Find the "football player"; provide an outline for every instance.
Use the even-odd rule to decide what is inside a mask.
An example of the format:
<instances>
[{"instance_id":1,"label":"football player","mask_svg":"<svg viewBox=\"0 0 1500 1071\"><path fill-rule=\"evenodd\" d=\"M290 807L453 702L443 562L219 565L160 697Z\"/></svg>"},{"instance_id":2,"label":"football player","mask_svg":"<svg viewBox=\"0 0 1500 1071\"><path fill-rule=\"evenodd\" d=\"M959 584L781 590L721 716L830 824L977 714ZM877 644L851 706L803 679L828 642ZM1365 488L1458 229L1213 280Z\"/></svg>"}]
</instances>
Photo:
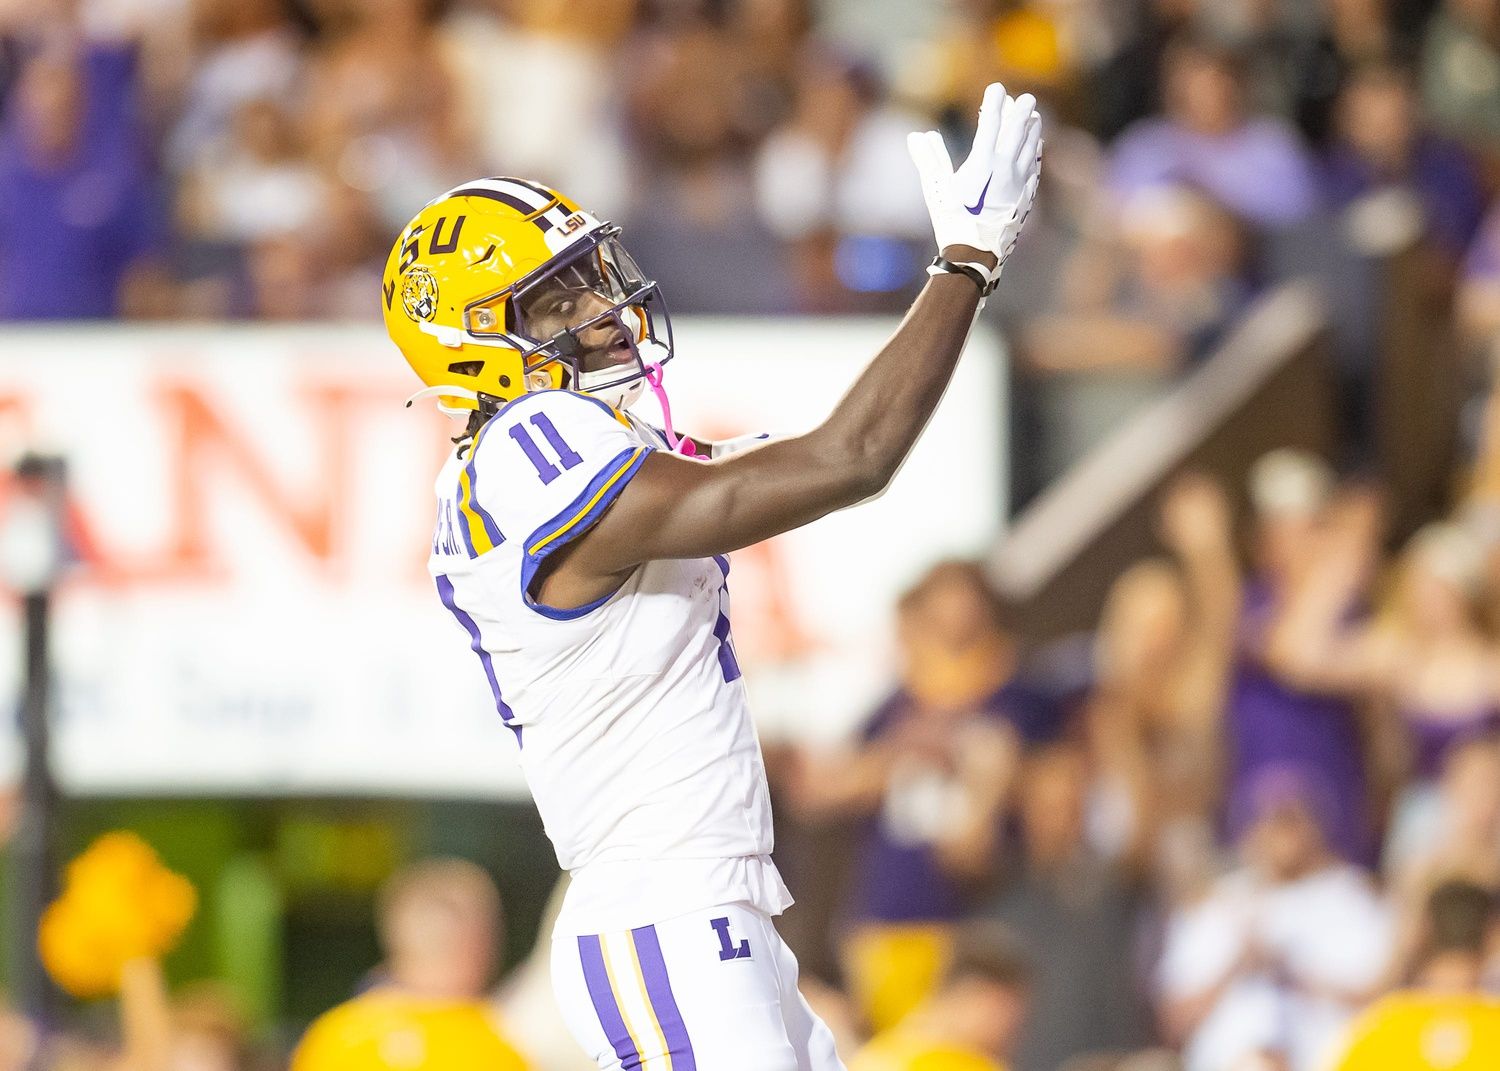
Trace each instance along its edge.
<instances>
[{"instance_id":1,"label":"football player","mask_svg":"<svg viewBox=\"0 0 1500 1071\"><path fill-rule=\"evenodd\" d=\"M489 684L498 715L514 734L523 771L571 887L553 935L553 982L569 1028L602 1068L618 1071L804 1071L841 1068L830 1034L797 992L797 964L771 922L792 901L774 866L766 777L729 630L726 554L875 495L891 480L944 393L977 310L992 289L1035 198L1042 133L1032 96L1010 97L998 83L985 92L972 151L955 171L938 132L912 134L909 140L940 250L928 282L898 329L826 420L809 433L735 451L698 445L677 435L661 385L662 367L672 356L672 331L660 292L622 248L619 227L598 219L557 191L516 178L481 179L448 191L421 210L396 241L385 270L382 301L390 335L442 408L469 421L436 485L438 516L430 563L440 598L465 632ZM649 389L664 404L664 428L650 427L628 408Z\"/></svg>"}]
</instances>

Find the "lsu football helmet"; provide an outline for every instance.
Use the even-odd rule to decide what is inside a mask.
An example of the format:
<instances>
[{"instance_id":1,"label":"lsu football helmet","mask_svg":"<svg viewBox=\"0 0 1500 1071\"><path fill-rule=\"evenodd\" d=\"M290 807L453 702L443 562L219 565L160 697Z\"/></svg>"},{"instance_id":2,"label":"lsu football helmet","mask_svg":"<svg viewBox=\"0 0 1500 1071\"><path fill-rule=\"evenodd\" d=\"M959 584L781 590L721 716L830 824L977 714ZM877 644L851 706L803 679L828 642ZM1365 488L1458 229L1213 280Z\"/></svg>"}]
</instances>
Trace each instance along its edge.
<instances>
[{"instance_id":1,"label":"lsu football helmet","mask_svg":"<svg viewBox=\"0 0 1500 1071\"><path fill-rule=\"evenodd\" d=\"M595 217L555 190L520 178L476 179L450 190L427 204L403 229L388 258L383 277L383 316L389 335L425 386L415 397L435 396L441 410L454 415L489 411L531 389L527 378L541 370L551 385L588 393L616 409L630 405L672 356L671 322L657 284L644 275L619 241L620 227Z\"/></svg>"}]
</instances>

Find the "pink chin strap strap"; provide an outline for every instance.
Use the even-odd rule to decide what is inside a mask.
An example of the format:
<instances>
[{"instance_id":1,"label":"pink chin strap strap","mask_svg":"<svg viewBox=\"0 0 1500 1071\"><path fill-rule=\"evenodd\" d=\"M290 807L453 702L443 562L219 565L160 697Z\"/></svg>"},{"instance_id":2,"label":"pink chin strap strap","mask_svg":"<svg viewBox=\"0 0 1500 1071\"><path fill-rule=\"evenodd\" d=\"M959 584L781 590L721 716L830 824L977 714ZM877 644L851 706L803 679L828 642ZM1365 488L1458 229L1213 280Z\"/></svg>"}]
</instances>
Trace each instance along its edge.
<instances>
[{"instance_id":1,"label":"pink chin strap strap","mask_svg":"<svg viewBox=\"0 0 1500 1071\"><path fill-rule=\"evenodd\" d=\"M662 411L664 427L663 432L669 448L673 451L687 457L699 457L697 445L689 439L680 437L675 433L669 400L662 382L663 371L659 362L645 365L645 379L656 398Z\"/></svg>"}]
</instances>

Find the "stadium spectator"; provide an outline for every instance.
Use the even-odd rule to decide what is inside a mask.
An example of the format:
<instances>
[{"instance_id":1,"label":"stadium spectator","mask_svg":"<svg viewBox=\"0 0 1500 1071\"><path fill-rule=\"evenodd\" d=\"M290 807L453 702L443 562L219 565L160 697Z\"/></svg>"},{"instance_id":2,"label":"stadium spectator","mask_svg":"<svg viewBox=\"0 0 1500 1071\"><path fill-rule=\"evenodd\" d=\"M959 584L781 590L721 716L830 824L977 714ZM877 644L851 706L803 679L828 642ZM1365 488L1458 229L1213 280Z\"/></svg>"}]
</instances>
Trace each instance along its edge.
<instances>
[{"instance_id":1,"label":"stadium spectator","mask_svg":"<svg viewBox=\"0 0 1500 1071\"><path fill-rule=\"evenodd\" d=\"M937 989L897 1025L879 1034L850 1059L850 1071L1006 1071L1026 1014L1029 1001L1030 964L1003 929L973 924L960 932L954 957Z\"/></svg>"},{"instance_id":2,"label":"stadium spectator","mask_svg":"<svg viewBox=\"0 0 1500 1071\"><path fill-rule=\"evenodd\" d=\"M307 139L319 169L367 196L386 234L394 233L436 191L442 191L482 172L473 140L463 125L457 84L444 64L438 36L428 20L424 0L397 0L383 4L332 6L326 13L325 44L311 56L305 72L304 119Z\"/></svg>"},{"instance_id":3,"label":"stadium spectator","mask_svg":"<svg viewBox=\"0 0 1500 1071\"><path fill-rule=\"evenodd\" d=\"M1396 826L1384 859L1390 887L1403 913L1399 977L1406 977L1417 955L1423 932L1421 923L1429 895L1443 883L1457 880L1477 885L1500 897L1500 738L1492 734L1464 741L1448 751L1439 790L1416 819L1410 818Z\"/></svg>"},{"instance_id":4,"label":"stadium spectator","mask_svg":"<svg viewBox=\"0 0 1500 1071\"><path fill-rule=\"evenodd\" d=\"M1400 567L1400 584L1386 627L1371 635L1369 653L1382 695L1393 707L1408 738L1413 789L1433 787L1454 744L1500 729L1500 653L1484 630L1479 602L1483 577L1483 548L1462 526L1435 522L1420 530L1407 545Z\"/></svg>"},{"instance_id":5,"label":"stadium spectator","mask_svg":"<svg viewBox=\"0 0 1500 1071\"><path fill-rule=\"evenodd\" d=\"M789 260L781 244L757 213L746 208L754 204L754 182L747 160L753 145L782 117L789 79L767 56L759 59L741 47L728 26L701 15L647 22L627 44L628 51L643 58L625 88L635 185L644 195L635 198L625 222L633 255L662 286L674 310L735 314L790 310L797 304ZM793 48L801 41L788 41L782 47Z\"/></svg>"},{"instance_id":6,"label":"stadium spectator","mask_svg":"<svg viewBox=\"0 0 1500 1071\"><path fill-rule=\"evenodd\" d=\"M852 996L875 1030L889 1028L922 999L940 975L956 925L992 863L1000 813L1010 790L1022 741L1043 739L1055 730L1049 703L1018 678L1015 646L1003 623L1001 606L976 563L949 561L934 566L901 600L897 613L903 665L900 688L876 710L852 753L804 754L794 790L805 813L859 815L865 822L847 900L854 927L845 947Z\"/></svg>"},{"instance_id":7,"label":"stadium spectator","mask_svg":"<svg viewBox=\"0 0 1500 1071\"><path fill-rule=\"evenodd\" d=\"M313 225L330 199L327 186L306 157L290 114L276 101L263 98L245 102L235 114L226 138L197 158L180 186L178 211L184 236L208 241L250 243L272 236L295 234Z\"/></svg>"},{"instance_id":8,"label":"stadium spectator","mask_svg":"<svg viewBox=\"0 0 1500 1071\"><path fill-rule=\"evenodd\" d=\"M1253 785L1262 769L1292 766L1325 786L1335 809L1328 832L1332 847L1346 858L1368 863L1375 848L1360 708L1348 681L1308 654L1316 649L1316 638L1354 627L1361 618L1376 549L1378 519L1372 503L1355 497L1340 503L1332 498L1332 475L1320 460L1299 451L1281 450L1262 457L1252 469L1250 493L1255 512L1255 571L1244 583L1236 655L1225 712L1228 771L1226 807L1230 837L1237 840L1250 821Z\"/></svg>"},{"instance_id":9,"label":"stadium spectator","mask_svg":"<svg viewBox=\"0 0 1500 1071\"><path fill-rule=\"evenodd\" d=\"M1215 202L1188 188L1162 186L1138 192L1124 208L1119 219L1120 251L1087 249L1071 272L1071 290L1057 314L1034 322L1026 334L1029 358L1038 368L1051 372L1092 371L1110 369L1173 370L1207 353L1232 318L1243 307L1247 293L1241 274L1241 238L1234 223Z\"/></svg>"},{"instance_id":10,"label":"stadium spectator","mask_svg":"<svg viewBox=\"0 0 1500 1071\"><path fill-rule=\"evenodd\" d=\"M1014 3L999 4L976 2L949 5L920 47L911 50L894 70L899 94L952 125L966 120L970 100L993 80L1018 85L1049 103L1067 95L1074 73L1072 52L1083 38L1069 22L1095 20L1095 32L1107 32L1108 14L1088 0L1080 4Z\"/></svg>"},{"instance_id":11,"label":"stadium spectator","mask_svg":"<svg viewBox=\"0 0 1500 1071\"><path fill-rule=\"evenodd\" d=\"M1243 273L1243 235L1234 219L1201 191L1173 185L1138 187L1121 207L1110 232L1079 245L1047 306L1021 318L1020 333L1025 360L1033 376L1044 429L1043 471L1054 476L1161 391L1186 367L1209 353L1247 303L1251 291Z\"/></svg>"},{"instance_id":12,"label":"stadium spectator","mask_svg":"<svg viewBox=\"0 0 1500 1071\"><path fill-rule=\"evenodd\" d=\"M1253 1058L1284 1062L1289 1071L1314 1071L1354 1014L1377 991L1391 960L1392 925L1388 912L1365 874L1334 856L1329 841L1331 786L1293 768L1263 769L1252 784L1251 822L1241 841L1243 866L1219 881L1200 901L1178 906L1168 919L1157 979L1161 1016L1168 1038L1182 1046L1186 1071L1222 1071Z\"/></svg>"},{"instance_id":13,"label":"stadium spectator","mask_svg":"<svg viewBox=\"0 0 1500 1071\"><path fill-rule=\"evenodd\" d=\"M248 1027L230 995L211 983L203 983L179 994L172 1000L170 1053L164 1071L246 1071L250 1066L251 1053Z\"/></svg>"},{"instance_id":14,"label":"stadium spectator","mask_svg":"<svg viewBox=\"0 0 1500 1071\"><path fill-rule=\"evenodd\" d=\"M39 1037L35 1025L9 1006L0 1005L0 1071L28 1071L36 1060Z\"/></svg>"},{"instance_id":15,"label":"stadium spectator","mask_svg":"<svg viewBox=\"0 0 1500 1071\"><path fill-rule=\"evenodd\" d=\"M541 178L601 215L613 218L629 207L630 178L612 54L632 27L636 0L581 0L530 2L515 0L478 0L456 6L443 20L437 34L438 48L453 76L461 125L473 135L483 171ZM548 93L534 92L539 85L548 85Z\"/></svg>"},{"instance_id":16,"label":"stadium spectator","mask_svg":"<svg viewBox=\"0 0 1500 1071\"><path fill-rule=\"evenodd\" d=\"M1500 924L1493 891L1462 882L1451 882L1434 890L1427 904L1425 946L1413 987L1395 992L1368 1009L1350 1029L1347 1042L1335 1064L1337 1071L1379 1071L1398 1067L1406 1071L1479 1071L1500 1065L1500 1000L1482 990L1485 961Z\"/></svg>"},{"instance_id":17,"label":"stadium spectator","mask_svg":"<svg viewBox=\"0 0 1500 1071\"><path fill-rule=\"evenodd\" d=\"M346 187L326 205L319 218L317 230L320 259L318 298L321 316L352 321L367 320L374 314L368 301L372 286L378 288L387 249L382 230L368 199L355 190Z\"/></svg>"},{"instance_id":18,"label":"stadium spectator","mask_svg":"<svg viewBox=\"0 0 1500 1071\"><path fill-rule=\"evenodd\" d=\"M74 44L66 41L47 45L24 64L7 113L0 117L0 320L103 318L119 314L121 286L161 247L163 231L138 116L135 87L136 51L128 44Z\"/></svg>"},{"instance_id":19,"label":"stadium spectator","mask_svg":"<svg viewBox=\"0 0 1500 1071\"><path fill-rule=\"evenodd\" d=\"M1491 357L1500 356L1500 348L1494 345L1500 341L1500 205L1495 205L1488 213L1463 263L1456 303L1459 327L1464 339L1477 349L1491 348Z\"/></svg>"},{"instance_id":20,"label":"stadium spectator","mask_svg":"<svg viewBox=\"0 0 1500 1071\"><path fill-rule=\"evenodd\" d=\"M906 158L906 134L920 125L912 115L886 104L877 73L865 66L817 54L808 58L799 81L795 109L788 121L765 140L755 159L755 202L758 214L775 234L790 244L805 312L877 307L880 300L900 306L920 272L920 260L914 248L924 224L921 191ZM876 305L860 300L859 295L875 295Z\"/></svg>"},{"instance_id":21,"label":"stadium spectator","mask_svg":"<svg viewBox=\"0 0 1500 1071\"><path fill-rule=\"evenodd\" d=\"M1332 207L1341 209L1377 191L1400 190L1419 204L1430 239L1450 257L1457 258L1467 249L1478 227L1484 208L1484 194L1470 158L1456 146L1425 133L1420 126L1420 104L1408 72L1381 61L1362 65L1350 73L1337 100L1334 143L1328 153L1323 171L1325 196Z\"/></svg>"},{"instance_id":22,"label":"stadium spectator","mask_svg":"<svg viewBox=\"0 0 1500 1071\"><path fill-rule=\"evenodd\" d=\"M1244 94L1242 61L1231 52L1188 37L1174 43L1165 56L1162 78L1163 114L1134 123L1114 144L1110 184L1122 198L1158 186L1195 186L1203 189L1232 212L1260 226L1286 226L1308 217L1318 206L1315 171L1296 132L1277 118L1247 114Z\"/></svg>"},{"instance_id":23,"label":"stadium spectator","mask_svg":"<svg viewBox=\"0 0 1500 1071\"><path fill-rule=\"evenodd\" d=\"M1113 584L1095 637L1093 685L1085 711L1088 739L1095 768L1090 840L1098 849L1136 869L1155 855L1153 839L1160 828L1186 827L1202 832L1215 810L1222 754L1220 721L1238 600L1238 581L1230 507L1222 489L1207 476L1189 474L1170 486L1160 505L1159 529L1174 560L1146 560L1131 567Z\"/></svg>"},{"instance_id":24,"label":"stadium spectator","mask_svg":"<svg viewBox=\"0 0 1500 1071\"><path fill-rule=\"evenodd\" d=\"M1090 773L1084 750L1073 744L1051 744L1031 753L1024 762L1016 796L1017 832L1002 854L995 883L979 913L1008 927L1033 964L1032 1010L1014 1048L1017 1071L1049 1071L1080 1057L1124 1053L1150 1040L1151 1031L1137 966L1136 950L1143 899L1139 875L1120 862L1110 860L1088 842L1086 820Z\"/></svg>"},{"instance_id":25,"label":"stadium spectator","mask_svg":"<svg viewBox=\"0 0 1500 1071\"><path fill-rule=\"evenodd\" d=\"M1276 11L1277 22L1261 40L1261 67L1275 82L1278 110L1292 117L1308 139L1315 145L1326 146L1333 134L1334 116L1339 93L1352 71L1390 57L1406 57L1410 51L1408 35L1392 16L1391 0L1321 0L1310 4L1288 3L1262 5L1262 10Z\"/></svg>"},{"instance_id":26,"label":"stadium spectator","mask_svg":"<svg viewBox=\"0 0 1500 1071\"><path fill-rule=\"evenodd\" d=\"M452 858L423 861L393 877L382 892L377 929L385 957L365 992L322 1016L313 1024L293 1055L292 1071L343 1071L347 1068L436 1071L470 1070L525 1071L527 1064L505 1038L491 1008L483 998L497 958L500 916L499 896L489 876L476 865Z\"/></svg>"},{"instance_id":27,"label":"stadium spectator","mask_svg":"<svg viewBox=\"0 0 1500 1071\"><path fill-rule=\"evenodd\" d=\"M1374 749L1376 753L1398 752L1403 758L1405 788L1394 815L1396 841L1430 843L1436 784L1446 758L1456 743L1500 729L1500 654L1483 630L1478 599L1481 591L1483 560L1480 544L1459 525L1433 523L1415 534L1402 557L1394 595L1386 611L1366 625L1354 629L1332 614L1321 615L1322 633L1313 626L1296 628L1285 646L1297 648L1295 673L1367 698L1390 719L1374 727L1373 732L1400 739Z\"/></svg>"},{"instance_id":28,"label":"stadium spectator","mask_svg":"<svg viewBox=\"0 0 1500 1071\"><path fill-rule=\"evenodd\" d=\"M169 133L164 155L169 172L182 175L228 138L236 117L244 106L255 100L290 101L304 64L299 37L281 0L193 0L190 10L192 64L183 75L186 84L178 90L177 117Z\"/></svg>"},{"instance_id":29,"label":"stadium spectator","mask_svg":"<svg viewBox=\"0 0 1500 1071\"><path fill-rule=\"evenodd\" d=\"M1427 27L1421 60L1423 97L1429 114L1441 129L1490 157L1500 153L1500 34L1500 4L1493 0L1444 0Z\"/></svg>"}]
</instances>

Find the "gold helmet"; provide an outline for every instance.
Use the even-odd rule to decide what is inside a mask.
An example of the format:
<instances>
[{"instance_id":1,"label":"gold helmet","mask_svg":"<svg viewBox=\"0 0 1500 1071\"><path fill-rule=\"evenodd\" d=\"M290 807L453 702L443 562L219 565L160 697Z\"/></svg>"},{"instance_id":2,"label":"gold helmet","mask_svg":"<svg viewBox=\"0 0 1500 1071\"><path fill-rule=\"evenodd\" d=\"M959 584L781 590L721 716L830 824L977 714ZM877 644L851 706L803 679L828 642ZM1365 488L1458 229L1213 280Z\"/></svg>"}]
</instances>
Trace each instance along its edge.
<instances>
[{"instance_id":1,"label":"gold helmet","mask_svg":"<svg viewBox=\"0 0 1500 1071\"><path fill-rule=\"evenodd\" d=\"M444 412L487 411L528 391L530 374L545 371L548 385L591 393L615 408L630 403L672 352L670 322L656 284L644 276L618 241L619 228L584 211L557 191L519 178L485 178L456 187L426 205L403 230L387 260L383 281L383 314L388 333L426 387L417 396L435 396Z\"/></svg>"}]
</instances>

